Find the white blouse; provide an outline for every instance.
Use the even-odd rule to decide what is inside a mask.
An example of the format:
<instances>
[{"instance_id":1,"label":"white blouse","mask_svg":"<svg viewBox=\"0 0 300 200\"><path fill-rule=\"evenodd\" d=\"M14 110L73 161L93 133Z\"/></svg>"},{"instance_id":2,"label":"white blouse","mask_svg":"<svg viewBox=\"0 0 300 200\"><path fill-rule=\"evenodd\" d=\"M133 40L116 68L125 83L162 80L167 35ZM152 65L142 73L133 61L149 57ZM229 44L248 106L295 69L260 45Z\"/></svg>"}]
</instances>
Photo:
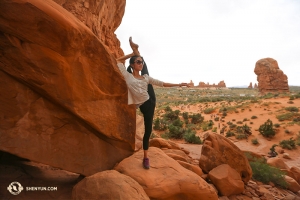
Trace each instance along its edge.
<instances>
[{"instance_id":1,"label":"white blouse","mask_svg":"<svg viewBox=\"0 0 300 200\"><path fill-rule=\"evenodd\" d=\"M123 63L117 63L118 67L120 71L124 77L128 88L128 105L133 104L140 105L142 104L149 99L149 96L147 91L148 85L149 84L151 84L163 87L163 82L156 79L154 79L147 75L148 74L143 75L144 79L138 79L133 76L133 74L129 73L126 69Z\"/></svg>"}]
</instances>

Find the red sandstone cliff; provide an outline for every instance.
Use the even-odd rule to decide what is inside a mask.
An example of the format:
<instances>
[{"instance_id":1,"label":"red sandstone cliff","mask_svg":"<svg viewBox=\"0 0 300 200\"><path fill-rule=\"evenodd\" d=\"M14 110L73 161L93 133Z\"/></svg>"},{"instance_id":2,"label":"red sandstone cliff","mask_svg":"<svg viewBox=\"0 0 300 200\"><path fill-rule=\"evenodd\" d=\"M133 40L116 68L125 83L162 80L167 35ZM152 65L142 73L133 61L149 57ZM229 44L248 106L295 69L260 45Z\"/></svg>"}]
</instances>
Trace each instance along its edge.
<instances>
[{"instance_id":1,"label":"red sandstone cliff","mask_svg":"<svg viewBox=\"0 0 300 200\"><path fill-rule=\"evenodd\" d=\"M57 1L67 9L50 0L1 0L0 5L0 110L0 150L5 151L32 160L86 175L90 175L103 170L110 169L118 162L132 154L134 147L135 123L135 108L127 106L127 90L125 82L117 68L114 55L122 55L123 53L114 32L120 23L125 9L125 1L121 0L115 1L108 0L98 1Z\"/></svg>"}]
</instances>

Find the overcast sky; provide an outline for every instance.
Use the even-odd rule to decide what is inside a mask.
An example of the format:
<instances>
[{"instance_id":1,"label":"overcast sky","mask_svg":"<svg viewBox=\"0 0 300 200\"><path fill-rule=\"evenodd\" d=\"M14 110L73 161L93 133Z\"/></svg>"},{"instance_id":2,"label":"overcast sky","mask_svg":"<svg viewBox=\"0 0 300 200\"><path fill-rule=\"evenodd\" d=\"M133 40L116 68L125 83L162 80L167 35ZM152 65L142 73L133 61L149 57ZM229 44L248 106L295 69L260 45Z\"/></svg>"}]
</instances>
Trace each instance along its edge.
<instances>
[{"instance_id":1,"label":"overcast sky","mask_svg":"<svg viewBox=\"0 0 300 200\"><path fill-rule=\"evenodd\" d=\"M270 57L278 61L279 67L288 77L289 85L300 85L300 0L295 0L126 0L125 13L121 24L115 33L120 41L125 54L132 53L127 39L132 36L135 43L139 44L141 53L147 63L151 77L167 82L176 83L193 81L196 86L200 81L212 84L224 80L228 87L248 85L257 82L257 77L254 71L256 61L263 58Z\"/></svg>"}]
</instances>

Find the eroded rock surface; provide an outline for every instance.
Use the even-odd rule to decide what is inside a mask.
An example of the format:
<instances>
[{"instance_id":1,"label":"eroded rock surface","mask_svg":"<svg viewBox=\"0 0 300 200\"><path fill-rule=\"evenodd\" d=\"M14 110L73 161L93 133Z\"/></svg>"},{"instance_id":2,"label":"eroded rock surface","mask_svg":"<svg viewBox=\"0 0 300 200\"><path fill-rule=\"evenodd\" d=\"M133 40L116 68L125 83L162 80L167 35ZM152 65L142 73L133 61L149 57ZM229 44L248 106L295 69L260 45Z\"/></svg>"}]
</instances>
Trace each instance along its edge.
<instances>
[{"instance_id":1,"label":"eroded rock surface","mask_svg":"<svg viewBox=\"0 0 300 200\"><path fill-rule=\"evenodd\" d=\"M251 179L252 175L252 170L246 157L243 152L228 139L221 135L213 133L209 133L206 137L202 149L201 156L199 161L199 165L202 170L207 173L214 168L222 164L227 164L234 169L239 173L243 181L246 183Z\"/></svg>"},{"instance_id":2,"label":"eroded rock surface","mask_svg":"<svg viewBox=\"0 0 300 200\"><path fill-rule=\"evenodd\" d=\"M72 192L72 200L93 199L100 199L98 200L105 199L115 199L126 200L130 199L135 200L149 200L149 198L146 194L142 187L134 180L128 176L122 174L114 170L106 170L108 171L99 172L91 176L85 178L75 185Z\"/></svg>"},{"instance_id":3,"label":"eroded rock surface","mask_svg":"<svg viewBox=\"0 0 300 200\"><path fill-rule=\"evenodd\" d=\"M214 189L199 176L197 174L186 169L173 159L166 155L163 151L159 149L154 147L150 147L148 153L149 158L151 166L149 170L144 169L142 165L143 154L142 150L137 152L131 156L125 159L114 168L121 173L129 176L136 180L144 189L147 194L150 198L157 199L171 199L175 200L184 199L199 199L204 200L219 199Z\"/></svg>"},{"instance_id":4,"label":"eroded rock surface","mask_svg":"<svg viewBox=\"0 0 300 200\"><path fill-rule=\"evenodd\" d=\"M112 168L115 164L133 153L134 149L135 121L135 108L127 106L127 90L125 82L118 70L112 52L118 53L118 48L110 50L110 42L103 44L109 39L98 39L103 36L112 37L111 31L121 22L118 16L114 24L114 15L104 23L101 14L104 6L113 1L102 1L97 3L96 16L103 21L102 26L112 26L103 32L98 28L93 32L98 32L98 37L83 23L62 7L53 1L23 0L2 0L0 4L0 97L0 150L8 152L31 160L85 175L90 175L94 173ZM111 13L124 12L124 1L123 3L110 5ZM96 17L94 18L89 20L95 23ZM88 8L92 9L94 5L90 4ZM104 16L108 16L108 10ZM65 5L62 1L58 1Z\"/></svg>"},{"instance_id":5,"label":"eroded rock surface","mask_svg":"<svg viewBox=\"0 0 300 200\"><path fill-rule=\"evenodd\" d=\"M257 61L255 67L254 71L257 76L258 86L259 91L263 93L272 92L289 92L288 79L288 77L284 74L282 70L280 70L277 61L271 58L265 58Z\"/></svg>"}]
</instances>

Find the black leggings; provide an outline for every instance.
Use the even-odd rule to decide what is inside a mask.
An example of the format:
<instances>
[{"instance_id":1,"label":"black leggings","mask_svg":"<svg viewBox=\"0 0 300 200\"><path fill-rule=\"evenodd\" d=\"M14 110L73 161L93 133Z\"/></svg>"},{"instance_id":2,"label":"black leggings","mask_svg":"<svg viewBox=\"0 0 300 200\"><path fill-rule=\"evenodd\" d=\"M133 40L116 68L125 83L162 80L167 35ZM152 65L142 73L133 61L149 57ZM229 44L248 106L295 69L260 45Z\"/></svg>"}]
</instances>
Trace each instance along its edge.
<instances>
[{"instance_id":1,"label":"black leggings","mask_svg":"<svg viewBox=\"0 0 300 200\"><path fill-rule=\"evenodd\" d=\"M150 98L140 106L140 110L143 114L144 118L144 121L145 131L143 139L143 148L144 150L148 150L149 146L149 142L150 136L152 132L152 127L153 119L155 108L155 101L154 101Z\"/></svg>"},{"instance_id":2,"label":"black leggings","mask_svg":"<svg viewBox=\"0 0 300 200\"><path fill-rule=\"evenodd\" d=\"M151 84L148 84L148 93L150 98L143 104L140 107L140 109L144 116L144 121L145 131L143 139L143 148L144 150L148 150L149 146L149 142L150 136L152 132L152 127L154 112L155 111L156 99L153 87ZM141 75L147 74L148 76L149 74L145 60L143 58L144 62L143 69L142 68Z\"/></svg>"}]
</instances>

